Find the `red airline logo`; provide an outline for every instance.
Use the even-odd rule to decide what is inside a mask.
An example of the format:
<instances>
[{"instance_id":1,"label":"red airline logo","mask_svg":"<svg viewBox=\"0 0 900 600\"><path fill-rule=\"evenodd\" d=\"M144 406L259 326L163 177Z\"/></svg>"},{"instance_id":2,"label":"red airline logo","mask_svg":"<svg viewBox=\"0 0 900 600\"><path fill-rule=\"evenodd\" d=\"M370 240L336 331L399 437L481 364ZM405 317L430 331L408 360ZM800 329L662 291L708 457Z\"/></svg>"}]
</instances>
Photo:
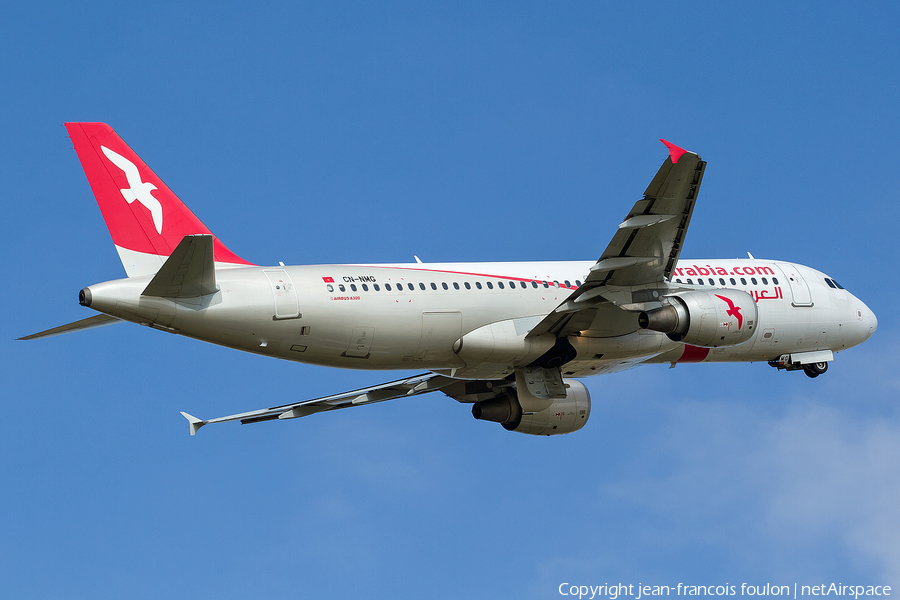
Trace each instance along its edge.
<instances>
[{"instance_id":1,"label":"red airline logo","mask_svg":"<svg viewBox=\"0 0 900 600\"><path fill-rule=\"evenodd\" d=\"M728 304L729 310L725 313L736 318L738 323L738 329L740 330L742 326L743 318L740 312L741 308L735 305L733 301L726 297L717 294L716 297L722 300Z\"/></svg>"}]
</instances>

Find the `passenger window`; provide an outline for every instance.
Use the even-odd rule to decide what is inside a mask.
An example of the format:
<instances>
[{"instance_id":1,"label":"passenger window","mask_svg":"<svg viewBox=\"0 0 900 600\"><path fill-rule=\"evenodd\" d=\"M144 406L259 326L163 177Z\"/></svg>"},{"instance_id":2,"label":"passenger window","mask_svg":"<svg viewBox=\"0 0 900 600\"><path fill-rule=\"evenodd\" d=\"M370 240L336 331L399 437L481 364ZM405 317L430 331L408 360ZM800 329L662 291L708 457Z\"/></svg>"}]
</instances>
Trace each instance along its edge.
<instances>
[{"instance_id":1,"label":"passenger window","mask_svg":"<svg viewBox=\"0 0 900 600\"><path fill-rule=\"evenodd\" d=\"M493 285L491 281L487 281L486 284L488 289L493 289Z\"/></svg>"},{"instance_id":2,"label":"passenger window","mask_svg":"<svg viewBox=\"0 0 900 600\"><path fill-rule=\"evenodd\" d=\"M334 290L334 289L333 285L329 284L327 285L327 289L329 292L333 292Z\"/></svg>"},{"instance_id":3,"label":"passenger window","mask_svg":"<svg viewBox=\"0 0 900 600\"><path fill-rule=\"evenodd\" d=\"M364 291L368 291L368 287L367 284L362 284L362 290Z\"/></svg>"},{"instance_id":4,"label":"passenger window","mask_svg":"<svg viewBox=\"0 0 900 600\"><path fill-rule=\"evenodd\" d=\"M548 288L549 288L549 283L546 281L543 282L543 287Z\"/></svg>"},{"instance_id":5,"label":"passenger window","mask_svg":"<svg viewBox=\"0 0 900 600\"><path fill-rule=\"evenodd\" d=\"M531 281L532 287L536 289L538 286L537 282L535 281Z\"/></svg>"},{"instance_id":6,"label":"passenger window","mask_svg":"<svg viewBox=\"0 0 900 600\"><path fill-rule=\"evenodd\" d=\"M498 285L499 289L504 289L504 282L502 281L498 281Z\"/></svg>"},{"instance_id":7,"label":"passenger window","mask_svg":"<svg viewBox=\"0 0 900 600\"><path fill-rule=\"evenodd\" d=\"M763 277L761 280L763 284L764 285L768 285L768 283L767 278Z\"/></svg>"},{"instance_id":8,"label":"passenger window","mask_svg":"<svg viewBox=\"0 0 900 600\"><path fill-rule=\"evenodd\" d=\"M689 278L686 280L687 284L693 285L692 279L690 278Z\"/></svg>"},{"instance_id":9,"label":"passenger window","mask_svg":"<svg viewBox=\"0 0 900 600\"><path fill-rule=\"evenodd\" d=\"M775 279L774 276L772 280L775 285L778 285L778 281L776 277Z\"/></svg>"},{"instance_id":10,"label":"passenger window","mask_svg":"<svg viewBox=\"0 0 900 600\"><path fill-rule=\"evenodd\" d=\"M526 282L524 281L520 281L520 286L522 289L526 289L527 287Z\"/></svg>"},{"instance_id":11,"label":"passenger window","mask_svg":"<svg viewBox=\"0 0 900 600\"><path fill-rule=\"evenodd\" d=\"M482 284L480 282L476 282L475 284L477 289L482 289Z\"/></svg>"},{"instance_id":12,"label":"passenger window","mask_svg":"<svg viewBox=\"0 0 900 600\"><path fill-rule=\"evenodd\" d=\"M351 291L357 292L357 286L355 284L351 284L350 287Z\"/></svg>"},{"instance_id":13,"label":"passenger window","mask_svg":"<svg viewBox=\"0 0 900 600\"><path fill-rule=\"evenodd\" d=\"M709 285L714 286L715 284L714 280L711 277L708 281Z\"/></svg>"},{"instance_id":14,"label":"passenger window","mask_svg":"<svg viewBox=\"0 0 900 600\"><path fill-rule=\"evenodd\" d=\"M391 291L391 284L387 283L389 284L385 284L385 287L386 291Z\"/></svg>"},{"instance_id":15,"label":"passenger window","mask_svg":"<svg viewBox=\"0 0 900 600\"><path fill-rule=\"evenodd\" d=\"M425 290L426 288L425 284L423 283L419 283L419 286L421 290Z\"/></svg>"},{"instance_id":16,"label":"passenger window","mask_svg":"<svg viewBox=\"0 0 900 600\"><path fill-rule=\"evenodd\" d=\"M565 287L567 288L571 287L570 281L569 280L565 280L564 283Z\"/></svg>"},{"instance_id":17,"label":"passenger window","mask_svg":"<svg viewBox=\"0 0 900 600\"><path fill-rule=\"evenodd\" d=\"M343 284L339 284L339 289L341 292L345 292L346 290L345 286Z\"/></svg>"},{"instance_id":18,"label":"passenger window","mask_svg":"<svg viewBox=\"0 0 900 600\"><path fill-rule=\"evenodd\" d=\"M746 279L742 277L741 279L740 277L741 284L746 286L747 284L747 283Z\"/></svg>"},{"instance_id":19,"label":"passenger window","mask_svg":"<svg viewBox=\"0 0 900 600\"><path fill-rule=\"evenodd\" d=\"M458 283L457 282L453 282L453 286L455 290L459 290L460 288Z\"/></svg>"},{"instance_id":20,"label":"passenger window","mask_svg":"<svg viewBox=\"0 0 900 600\"><path fill-rule=\"evenodd\" d=\"M380 291L380 288L378 284L373 284L374 290L376 291Z\"/></svg>"},{"instance_id":21,"label":"passenger window","mask_svg":"<svg viewBox=\"0 0 900 600\"><path fill-rule=\"evenodd\" d=\"M576 287L581 287L582 284L580 280L576 280L575 283Z\"/></svg>"},{"instance_id":22,"label":"passenger window","mask_svg":"<svg viewBox=\"0 0 900 600\"><path fill-rule=\"evenodd\" d=\"M758 283L756 279L757 278L751 278L751 281L753 285L757 285Z\"/></svg>"},{"instance_id":23,"label":"passenger window","mask_svg":"<svg viewBox=\"0 0 900 600\"><path fill-rule=\"evenodd\" d=\"M555 279L553 283L556 288L558 288L560 287L560 283L557 281Z\"/></svg>"},{"instance_id":24,"label":"passenger window","mask_svg":"<svg viewBox=\"0 0 900 600\"><path fill-rule=\"evenodd\" d=\"M466 281L465 283L464 281L464 287L468 290L472 289L470 283Z\"/></svg>"},{"instance_id":25,"label":"passenger window","mask_svg":"<svg viewBox=\"0 0 900 600\"><path fill-rule=\"evenodd\" d=\"M736 285L736 280L734 278L730 278L730 283L732 286Z\"/></svg>"},{"instance_id":26,"label":"passenger window","mask_svg":"<svg viewBox=\"0 0 900 600\"><path fill-rule=\"evenodd\" d=\"M433 281L430 285L433 290L437 290L437 287L435 283Z\"/></svg>"},{"instance_id":27,"label":"passenger window","mask_svg":"<svg viewBox=\"0 0 900 600\"><path fill-rule=\"evenodd\" d=\"M442 282L442 287L444 290L448 290L449 289L448 286L446 282Z\"/></svg>"},{"instance_id":28,"label":"passenger window","mask_svg":"<svg viewBox=\"0 0 900 600\"><path fill-rule=\"evenodd\" d=\"M408 283L407 286L410 291L414 291L414 285L412 283Z\"/></svg>"},{"instance_id":29,"label":"passenger window","mask_svg":"<svg viewBox=\"0 0 900 600\"><path fill-rule=\"evenodd\" d=\"M721 278L719 279L720 285L725 286L726 284L724 278Z\"/></svg>"}]
</instances>

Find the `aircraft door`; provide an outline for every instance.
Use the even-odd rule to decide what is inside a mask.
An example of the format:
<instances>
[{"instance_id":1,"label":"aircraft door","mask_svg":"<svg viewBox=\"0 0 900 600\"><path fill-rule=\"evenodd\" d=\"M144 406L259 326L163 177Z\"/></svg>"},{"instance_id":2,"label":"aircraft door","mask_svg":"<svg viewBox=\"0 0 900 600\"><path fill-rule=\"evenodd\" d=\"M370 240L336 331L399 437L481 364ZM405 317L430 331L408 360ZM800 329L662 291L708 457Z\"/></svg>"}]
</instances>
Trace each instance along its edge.
<instances>
[{"instance_id":1,"label":"aircraft door","mask_svg":"<svg viewBox=\"0 0 900 600\"><path fill-rule=\"evenodd\" d=\"M804 307L813 306L811 295L808 285L795 265L788 263L775 263L782 272L786 280L791 291L793 300L792 303L794 307Z\"/></svg>"},{"instance_id":2,"label":"aircraft door","mask_svg":"<svg viewBox=\"0 0 900 600\"><path fill-rule=\"evenodd\" d=\"M273 320L298 318L301 316L300 312L299 301L296 289L290 277L285 270L280 269L278 270L268 270L264 271L270 283L274 296L274 311Z\"/></svg>"}]
</instances>

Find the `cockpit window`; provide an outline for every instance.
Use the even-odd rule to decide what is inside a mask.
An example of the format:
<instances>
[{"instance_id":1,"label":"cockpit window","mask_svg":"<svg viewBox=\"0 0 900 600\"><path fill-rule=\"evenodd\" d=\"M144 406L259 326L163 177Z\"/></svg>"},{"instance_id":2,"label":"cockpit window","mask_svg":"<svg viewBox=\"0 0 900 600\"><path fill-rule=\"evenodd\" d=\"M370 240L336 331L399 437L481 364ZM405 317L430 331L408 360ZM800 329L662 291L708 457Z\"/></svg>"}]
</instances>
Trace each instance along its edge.
<instances>
[{"instance_id":1,"label":"cockpit window","mask_svg":"<svg viewBox=\"0 0 900 600\"><path fill-rule=\"evenodd\" d=\"M825 278L825 281L828 286L832 288L836 288L835 284L834 283L831 279L827 278Z\"/></svg>"}]
</instances>

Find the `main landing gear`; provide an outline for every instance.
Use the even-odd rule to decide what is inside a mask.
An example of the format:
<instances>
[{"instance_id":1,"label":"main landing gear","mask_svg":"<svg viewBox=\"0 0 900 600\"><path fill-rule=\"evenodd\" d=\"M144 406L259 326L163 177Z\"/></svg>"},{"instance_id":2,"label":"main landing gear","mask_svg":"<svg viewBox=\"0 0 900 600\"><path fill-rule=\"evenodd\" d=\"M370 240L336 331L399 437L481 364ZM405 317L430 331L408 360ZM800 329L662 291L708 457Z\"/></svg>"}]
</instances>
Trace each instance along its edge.
<instances>
[{"instance_id":1,"label":"main landing gear","mask_svg":"<svg viewBox=\"0 0 900 600\"><path fill-rule=\"evenodd\" d=\"M791 355L783 355L775 360L768 361L769 365L780 370L794 371L802 369L808 377L813 378L825 373L828 368L828 362L824 361L802 364L799 362L791 362Z\"/></svg>"}]
</instances>

